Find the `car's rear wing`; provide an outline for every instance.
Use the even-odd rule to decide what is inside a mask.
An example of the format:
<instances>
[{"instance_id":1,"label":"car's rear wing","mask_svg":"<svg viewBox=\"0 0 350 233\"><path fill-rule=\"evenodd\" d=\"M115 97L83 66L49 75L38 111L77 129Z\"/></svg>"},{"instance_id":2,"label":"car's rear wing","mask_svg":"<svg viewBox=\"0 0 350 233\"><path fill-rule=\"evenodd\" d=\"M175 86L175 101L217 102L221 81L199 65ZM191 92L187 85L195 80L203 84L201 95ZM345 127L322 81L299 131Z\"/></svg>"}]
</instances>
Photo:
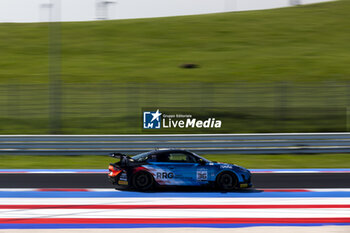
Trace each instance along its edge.
<instances>
[{"instance_id":1,"label":"car's rear wing","mask_svg":"<svg viewBox=\"0 0 350 233\"><path fill-rule=\"evenodd\" d=\"M120 159L120 166L122 167L127 166L129 165L130 157L124 154L120 153L113 153L109 154L109 156L117 159Z\"/></svg>"},{"instance_id":2,"label":"car's rear wing","mask_svg":"<svg viewBox=\"0 0 350 233\"><path fill-rule=\"evenodd\" d=\"M120 153L112 153L108 155L111 157L116 158L118 159L127 158L128 158L128 156L124 154Z\"/></svg>"}]
</instances>

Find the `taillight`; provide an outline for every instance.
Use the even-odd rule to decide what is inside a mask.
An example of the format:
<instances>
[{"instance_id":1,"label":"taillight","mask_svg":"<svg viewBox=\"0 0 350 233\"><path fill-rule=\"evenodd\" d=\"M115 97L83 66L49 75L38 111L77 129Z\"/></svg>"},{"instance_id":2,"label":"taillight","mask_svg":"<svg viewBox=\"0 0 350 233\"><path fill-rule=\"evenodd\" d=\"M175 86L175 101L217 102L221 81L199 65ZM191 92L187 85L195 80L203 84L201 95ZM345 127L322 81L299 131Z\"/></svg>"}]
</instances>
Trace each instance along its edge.
<instances>
[{"instance_id":1,"label":"taillight","mask_svg":"<svg viewBox=\"0 0 350 233\"><path fill-rule=\"evenodd\" d=\"M118 168L112 165L109 165L109 172L108 176L113 177L117 176L122 170L121 170Z\"/></svg>"}]
</instances>

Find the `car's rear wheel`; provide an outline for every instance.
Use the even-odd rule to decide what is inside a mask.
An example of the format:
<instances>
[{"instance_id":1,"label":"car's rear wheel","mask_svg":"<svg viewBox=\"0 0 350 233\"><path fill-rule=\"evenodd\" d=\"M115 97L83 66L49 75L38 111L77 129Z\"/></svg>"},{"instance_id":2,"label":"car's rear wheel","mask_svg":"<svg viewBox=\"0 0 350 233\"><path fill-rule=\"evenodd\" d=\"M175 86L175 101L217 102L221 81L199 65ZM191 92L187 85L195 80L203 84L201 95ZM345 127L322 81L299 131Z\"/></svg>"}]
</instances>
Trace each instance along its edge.
<instances>
[{"instance_id":1,"label":"car's rear wheel","mask_svg":"<svg viewBox=\"0 0 350 233\"><path fill-rule=\"evenodd\" d=\"M134 188L140 191L146 191L152 189L154 185L154 181L153 177L150 173L146 172L140 171L133 176L132 183Z\"/></svg>"},{"instance_id":2,"label":"car's rear wheel","mask_svg":"<svg viewBox=\"0 0 350 233\"><path fill-rule=\"evenodd\" d=\"M235 189L237 185L237 181L238 182L236 177L233 173L229 172L224 172L220 174L219 174L216 180L216 184L219 189L222 190L226 191L230 191Z\"/></svg>"}]
</instances>

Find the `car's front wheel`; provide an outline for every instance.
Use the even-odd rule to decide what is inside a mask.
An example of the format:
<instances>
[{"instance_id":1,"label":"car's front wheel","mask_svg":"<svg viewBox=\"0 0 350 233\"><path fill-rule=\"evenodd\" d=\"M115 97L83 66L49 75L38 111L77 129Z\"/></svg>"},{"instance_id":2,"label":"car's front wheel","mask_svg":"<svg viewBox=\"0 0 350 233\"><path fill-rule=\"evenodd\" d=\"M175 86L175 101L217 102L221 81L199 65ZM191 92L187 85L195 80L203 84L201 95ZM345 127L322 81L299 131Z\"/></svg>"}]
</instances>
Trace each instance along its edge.
<instances>
[{"instance_id":1,"label":"car's front wheel","mask_svg":"<svg viewBox=\"0 0 350 233\"><path fill-rule=\"evenodd\" d=\"M140 191L146 191L152 189L154 185L154 181L153 177L150 173L146 172L140 171L133 176L132 183L134 188Z\"/></svg>"},{"instance_id":2,"label":"car's front wheel","mask_svg":"<svg viewBox=\"0 0 350 233\"><path fill-rule=\"evenodd\" d=\"M238 182L236 177L233 173L229 172L224 172L220 174L219 174L216 180L216 184L219 189L225 191L230 191L236 188Z\"/></svg>"}]
</instances>

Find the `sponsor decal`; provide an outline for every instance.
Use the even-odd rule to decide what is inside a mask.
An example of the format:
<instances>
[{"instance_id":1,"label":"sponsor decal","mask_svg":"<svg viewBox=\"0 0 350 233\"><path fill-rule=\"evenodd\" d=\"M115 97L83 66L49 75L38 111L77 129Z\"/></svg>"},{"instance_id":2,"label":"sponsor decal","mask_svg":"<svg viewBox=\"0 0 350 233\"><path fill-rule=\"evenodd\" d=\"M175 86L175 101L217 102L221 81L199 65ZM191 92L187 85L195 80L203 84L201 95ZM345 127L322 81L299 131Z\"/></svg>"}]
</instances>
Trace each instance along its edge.
<instances>
[{"instance_id":1,"label":"sponsor decal","mask_svg":"<svg viewBox=\"0 0 350 233\"><path fill-rule=\"evenodd\" d=\"M127 173L124 171L123 171L120 176L119 180L123 181L127 181Z\"/></svg>"},{"instance_id":2,"label":"sponsor decal","mask_svg":"<svg viewBox=\"0 0 350 233\"><path fill-rule=\"evenodd\" d=\"M128 185L128 181L119 180L118 183L120 185Z\"/></svg>"},{"instance_id":3,"label":"sponsor decal","mask_svg":"<svg viewBox=\"0 0 350 233\"><path fill-rule=\"evenodd\" d=\"M156 179L170 179L174 178L174 173L170 172L169 173L167 172L157 172L156 175Z\"/></svg>"},{"instance_id":4,"label":"sponsor decal","mask_svg":"<svg viewBox=\"0 0 350 233\"><path fill-rule=\"evenodd\" d=\"M123 171L120 176L118 182L119 185L128 185L127 176L127 175L126 171Z\"/></svg>"}]
</instances>

